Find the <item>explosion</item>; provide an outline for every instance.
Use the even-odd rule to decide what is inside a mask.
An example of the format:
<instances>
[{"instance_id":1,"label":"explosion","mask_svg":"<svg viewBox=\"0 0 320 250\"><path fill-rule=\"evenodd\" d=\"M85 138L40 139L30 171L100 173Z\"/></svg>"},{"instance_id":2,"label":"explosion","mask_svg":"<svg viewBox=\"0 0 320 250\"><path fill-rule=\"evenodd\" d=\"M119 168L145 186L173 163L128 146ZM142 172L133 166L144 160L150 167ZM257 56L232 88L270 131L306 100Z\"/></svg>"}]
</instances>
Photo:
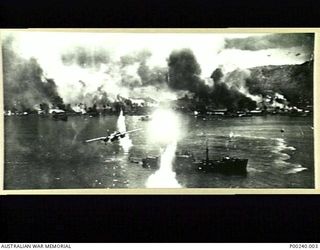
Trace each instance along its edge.
<instances>
[{"instance_id":1,"label":"explosion","mask_svg":"<svg viewBox=\"0 0 320 250\"><path fill-rule=\"evenodd\" d=\"M16 110L33 110L35 106L40 104L45 105L52 104L52 105L60 108L64 107L63 102L58 93L57 87L53 79L46 78L44 73L41 67L35 58L31 58L28 60L22 58L14 51L13 46L14 41L12 37L7 37L2 44L3 69L4 95L4 101L5 109Z\"/></svg>"},{"instance_id":2,"label":"explosion","mask_svg":"<svg viewBox=\"0 0 320 250\"><path fill-rule=\"evenodd\" d=\"M148 138L158 143L166 144L170 143L179 139L181 135L180 132L180 122L177 116L173 111L169 109L159 108L154 111L152 115L152 120L149 122L148 127L148 134L149 134Z\"/></svg>"},{"instance_id":3,"label":"explosion","mask_svg":"<svg viewBox=\"0 0 320 250\"><path fill-rule=\"evenodd\" d=\"M132 147L132 142L130 138L128 133L125 137L120 140L120 144L124 151L124 153L128 153L130 148ZM119 115L117 123L117 127L119 132L125 132L127 131L125 121L125 116L123 114L123 110L121 110Z\"/></svg>"},{"instance_id":4,"label":"explosion","mask_svg":"<svg viewBox=\"0 0 320 250\"><path fill-rule=\"evenodd\" d=\"M176 150L177 142L174 141L167 145L165 149L163 151L161 155L160 163L160 167L158 171L151 175L147 181L146 186L148 188L181 188L181 186L177 181L175 177L175 172L172 171L172 166L175 155Z\"/></svg>"},{"instance_id":5,"label":"explosion","mask_svg":"<svg viewBox=\"0 0 320 250\"><path fill-rule=\"evenodd\" d=\"M133 103L135 99L147 100L151 99L158 103L167 103L188 97L190 101L191 111L209 107L214 108L226 108L232 112L239 110L254 110L265 96L265 90L260 90L262 83L265 87L264 79L260 79L263 72L257 72L253 74L251 69L238 69L225 73L221 67L216 68L210 77L201 75L202 70L193 51L189 48L173 49L167 58L167 64L157 65L152 64L153 53L146 49L142 49L124 53L115 56L111 50L101 45L81 45L73 44L60 50L60 54L56 55L53 65L45 66L50 68L50 76L47 76L47 69L42 67L36 58L22 58L14 46L15 41L13 37L7 36L2 45L3 56L5 104L5 110L31 110L37 107L51 106L66 110L75 110L79 113L85 113L90 106L96 109L111 109L113 104L119 101L117 97L121 96L129 103ZM293 90L289 89L284 97L290 102L298 98ZM311 72L305 82L306 88L312 78ZM272 91L283 94L283 86ZM297 70L294 74L301 78L303 74ZM226 40L227 46L232 47L231 40Z\"/></svg>"}]
</instances>

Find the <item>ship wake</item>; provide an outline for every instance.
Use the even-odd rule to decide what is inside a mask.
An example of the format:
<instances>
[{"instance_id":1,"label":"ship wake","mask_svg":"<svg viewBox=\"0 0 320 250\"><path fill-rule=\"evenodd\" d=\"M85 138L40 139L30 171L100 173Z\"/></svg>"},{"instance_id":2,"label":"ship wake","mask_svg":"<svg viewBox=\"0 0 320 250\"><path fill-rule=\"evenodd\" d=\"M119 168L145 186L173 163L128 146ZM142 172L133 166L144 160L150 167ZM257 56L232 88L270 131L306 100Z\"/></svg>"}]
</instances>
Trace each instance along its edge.
<instances>
[{"instance_id":1,"label":"ship wake","mask_svg":"<svg viewBox=\"0 0 320 250\"><path fill-rule=\"evenodd\" d=\"M275 161L277 164L278 165L286 167L286 169L285 173L288 174L292 174L297 173L303 171L308 169L302 166L302 165L298 163L292 163L287 161L291 159L291 157L288 153L288 151L294 151L297 149L296 148L292 146L288 146L286 141L282 138L275 138L275 139L277 143L275 150L272 151L272 152L277 154L278 155L278 159Z\"/></svg>"}]
</instances>

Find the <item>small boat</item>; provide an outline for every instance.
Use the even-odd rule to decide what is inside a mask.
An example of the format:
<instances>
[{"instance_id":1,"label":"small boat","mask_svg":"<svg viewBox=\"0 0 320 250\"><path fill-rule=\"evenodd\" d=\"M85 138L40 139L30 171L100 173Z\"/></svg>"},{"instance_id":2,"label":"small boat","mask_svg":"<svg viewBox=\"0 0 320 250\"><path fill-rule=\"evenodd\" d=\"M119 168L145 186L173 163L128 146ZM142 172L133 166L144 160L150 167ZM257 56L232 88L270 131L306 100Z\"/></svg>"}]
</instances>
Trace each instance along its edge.
<instances>
[{"instance_id":1,"label":"small boat","mask_svg":"<svg viewBox=\"0 0 320 250\"><path fill-rule=\"evenodd\" d=\"M60 113L56 112L52 112L52 116L53 120L58 120L67 121L68 119L68 117L66 113L64 112L58 112Z\"/></svg>"},{"instance_id":2,"label":"small boat","mask_svg":"<svg viewBox=\"0 0 320 250\"><path fill-rule=\"evenodd\" d=\"M148 115L144 116L139 119L142 121L149 121L153 119Z\"/></svg>"},{"instance_id":3,"label":"small boat","mask_svg":"<svg viewBox=\"0 0 320 250\"><path fill-rule=\"evenodd\" d=\"M160 166L160 160L158 156L149 156L143 159L142 160L142 167L145 168L154 169L158 169Z\"/></svg>"},{"instance_id":4,"label":"small boat","mask_svg":"<svg viewBox=\"0 0 320 250\"><path fill-rule=\"evenodd\" d=\"M130 162L133 163L139 164L142 163L142 159L138 157L136 157L130 156L129 159Z\"/></svg>"}]
</instances>

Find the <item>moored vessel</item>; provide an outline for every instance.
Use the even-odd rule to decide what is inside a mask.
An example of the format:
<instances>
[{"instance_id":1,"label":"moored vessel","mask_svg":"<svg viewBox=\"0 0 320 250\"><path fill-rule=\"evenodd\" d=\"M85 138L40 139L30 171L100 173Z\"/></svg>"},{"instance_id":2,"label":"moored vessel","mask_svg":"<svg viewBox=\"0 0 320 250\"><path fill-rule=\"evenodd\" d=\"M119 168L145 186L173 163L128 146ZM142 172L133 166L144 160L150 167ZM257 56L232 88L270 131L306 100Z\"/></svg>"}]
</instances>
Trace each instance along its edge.
<instances>
[{"instance_id":1,"label":"moored vessel","mask_svg":"<svg viewBox=\"0 0 320 250\"><path fill-rule=\"evenodd\" d=\"M247 167L248 159L235 158L233 157L226 156L218 160L213 160L209 159L209 153L208 142L206 142L206 158L199 161L195 161L194 163L197 169L197 170L205 172L213 172L233 175L234 174L246 174L247 172Z\"/></svg>"}]
</instances>

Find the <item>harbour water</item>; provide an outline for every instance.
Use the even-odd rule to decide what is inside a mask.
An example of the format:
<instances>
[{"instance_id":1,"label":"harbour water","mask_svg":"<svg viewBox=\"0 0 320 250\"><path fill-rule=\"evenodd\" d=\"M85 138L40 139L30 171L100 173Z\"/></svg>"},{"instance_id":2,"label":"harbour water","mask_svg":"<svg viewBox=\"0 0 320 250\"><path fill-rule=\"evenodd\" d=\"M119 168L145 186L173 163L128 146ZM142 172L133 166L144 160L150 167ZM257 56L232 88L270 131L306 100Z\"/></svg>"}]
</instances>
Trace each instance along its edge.
<instances>
[{"instance_id":1,"label":"harbour water","mask_svg":"<svg viewBox=\"0 0 320 250\"><path fill-rule=\"evenodd\" d=\"M234 118L225 118L209 120L197 119L192 116L176 114L180 123L178 128L179 136L168 143L157 139L165 137L171 138L173 136L168 129L159 129L157 138L151 135L149 126L151 121L142 121L140 116L125 116L119 125L119 116L101 116L97 117L81 116L70 116L68 121L55 121L49 118L35 115L5 117L5 152L4 181L5 189L64 189L95 188L143 188L154 187L152 180L161 181L160 187L187 188L314 188L314 179L313 122L312 117L262 116ZM163 157L174 157L172 151L191 151L197 159L205 158L205 141L209 142L210 158L217 159L227 155L229 156L249 159L247 176L225 176L220 174L197 172L176 174L170 169L158 171L144 168L140 164L130 161L131 157L140 158L148 156L163 156L161 161L170 164L172 160ZM106 135L107 131L111 132L121 129L131 130L142 127L142 130L130 134L124 141L105 144L98 142L87 144L83 143L83 140ZM158 173L162 175L161 179L157 178Z\"/></svg>"}]
</instances>

